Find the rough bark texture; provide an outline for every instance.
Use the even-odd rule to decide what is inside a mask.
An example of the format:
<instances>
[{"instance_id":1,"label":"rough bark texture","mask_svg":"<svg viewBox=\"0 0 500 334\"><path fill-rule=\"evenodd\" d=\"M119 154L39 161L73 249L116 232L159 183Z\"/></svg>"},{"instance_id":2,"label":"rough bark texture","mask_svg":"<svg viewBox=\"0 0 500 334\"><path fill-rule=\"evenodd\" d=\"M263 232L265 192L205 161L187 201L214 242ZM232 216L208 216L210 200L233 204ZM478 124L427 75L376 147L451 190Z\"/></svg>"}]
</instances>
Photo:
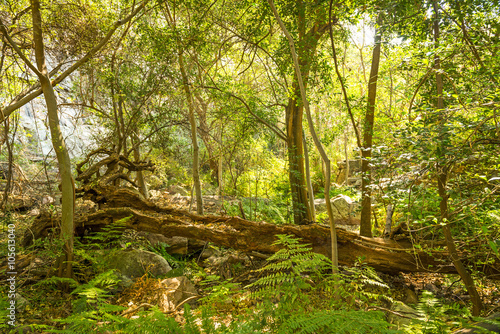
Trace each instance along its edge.
<instances>
[{"instance_id":1,"label":"rough bark texture","mask_svg":"<svg viewBox=\"0 0 500 334\"><path fill-rule=\"evenodd\" d=\"M307 195L304 164L304 156L302 132L303 106L297 106L297 98L290 98L286 112L287 134L288 157L289 167L289 178L292 197L294 224L301 224L312 221L312 218L307 199ZM298 85L294 84L294 96L300 96L300 92Z\"/></svg>"},{"instance_id":2,"label":"rough bark texture","mask_svg":"<svg viewBox=\"0 0 500 334\"><path fill-rule=\"evenodd\" d=\"M136 191L123 188L108 193L105 204L102 209L94 213L78 217L75 221L76 233L80 235L96 230L124 218L129 218L126 222L126 228L162 234L168 237L181 236L211 242L221 246L230 247L245 252L256 251L266 253L272 253L278 250L278 246L272 245L276 234L288 234L301 238L304 243L312 244L313 251L331 257L331 247L330 230L328 226L316 224L299 226L295 225L278 225L261 222L253 222L238 217L216 216L209 215L203 216L186 211L167 207L161 207L140 197ZM411 248L411 244L406 241L385 240L380 238L368 238L337 228L339 264L352 265L361 257L365 258L361 261L383 272L397 273L401 271L410 272L432 272L455 273L455 267L450 263L447 252L424 252ZM50 231L58 226L60 217L55 217L46 212L38 217L24 237L23 244L28 245L32 243L33 239L47 236ZM489 273L498 273L498 263L495 268L489 267L484 270Z\"/></svg>"}]
</instances>

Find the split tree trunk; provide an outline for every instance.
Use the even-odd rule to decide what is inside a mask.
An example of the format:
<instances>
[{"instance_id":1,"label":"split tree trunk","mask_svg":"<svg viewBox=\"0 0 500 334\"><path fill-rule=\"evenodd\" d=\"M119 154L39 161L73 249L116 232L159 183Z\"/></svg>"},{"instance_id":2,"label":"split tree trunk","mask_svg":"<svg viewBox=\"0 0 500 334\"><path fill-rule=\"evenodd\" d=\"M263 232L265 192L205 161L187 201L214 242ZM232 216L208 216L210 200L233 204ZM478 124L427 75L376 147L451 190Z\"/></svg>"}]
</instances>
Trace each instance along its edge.
<instances>
[{"instance_id":1,"label":"split tree trunk","mask_svg":"<svg viewBox=\"0 0 500 334\"><path fill-rule=\"evenodd\" d=\"M299 98L301 95L301 89L296 71L291 89L292 94L288 101L286 109L286 137L288 148L289 170L289 178L292 197L293 213L295 224L302 224L313 220L312 214L309 206L305 176L304 161L303 134L303 118L304 102ZM307 88L309 72L314 59L318 42L328 27L328 24L320 22L315 22L310 30L306 31L306 4L301 1L296 1L298 30L297 53L300 70L303 82L303 91Z\"/></svg>"}]
</instances>

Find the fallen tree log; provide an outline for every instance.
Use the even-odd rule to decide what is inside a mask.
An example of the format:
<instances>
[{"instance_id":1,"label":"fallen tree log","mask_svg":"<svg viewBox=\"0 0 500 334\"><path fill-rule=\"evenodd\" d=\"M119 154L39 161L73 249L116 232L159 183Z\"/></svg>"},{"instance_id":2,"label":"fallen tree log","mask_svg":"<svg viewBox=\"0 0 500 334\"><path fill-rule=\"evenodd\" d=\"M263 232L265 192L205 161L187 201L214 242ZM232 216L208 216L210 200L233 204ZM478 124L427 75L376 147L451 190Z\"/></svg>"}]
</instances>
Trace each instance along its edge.
<instances>
[{"instance_id":1,"label":"fallen tree log","mask_svg":"<svg viewBox=\"0 0 500 334\"><path fill-rule=\"evenodd\" d=\"M276 234L289 234L312 246L313 251L330 257L331 253L329 227L320 224L304 225L278 225L262 222L255 222L236 217L206 215L202 216L186 211L168 207L160 207L146 200L138 199L136 193L127 189L119 189L109 196L106 207L94 213L77 217L75 221L76 234L83 235L85 230L95 230L123 219L126 228L135 230L162 234L168 237L179 236L206 241L246 252L254 251L271 254L279 249L274 243ZM380 271L392 273L402 272L427 272L456 273L455 269L448 257L448 253L444 251L425 251L414 249L408 241L400 241L377 238L366 238L354 233L338 228L337 233L339 253L339 263L345 265L353 265L362 257L362 262ZM57 226L58 218L45 213L36 218L32 227L25 235L23 242L25 246L30 244L34 239L47 236L50 230ZM498 268L488 266L487 273L498 273Z\"/></svg>"}]
</instances>

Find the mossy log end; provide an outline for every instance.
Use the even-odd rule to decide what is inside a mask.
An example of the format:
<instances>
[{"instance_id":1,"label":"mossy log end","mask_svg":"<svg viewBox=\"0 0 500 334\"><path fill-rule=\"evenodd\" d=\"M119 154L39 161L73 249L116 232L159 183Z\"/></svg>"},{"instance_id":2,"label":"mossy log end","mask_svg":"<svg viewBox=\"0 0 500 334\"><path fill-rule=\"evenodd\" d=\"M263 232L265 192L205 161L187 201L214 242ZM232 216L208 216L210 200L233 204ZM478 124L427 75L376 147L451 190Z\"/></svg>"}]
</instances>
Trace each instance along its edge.
<instances>
[{"instance_id":1,"label":"mossy log end","mask_svg":"<svg viewBox=\"0 0 500 334\"><path fill-rule=\"evenodd\" d=\"M300 238L303 242L311 245L314 252L330 257L331 253L329 227L320 224L304 225L278 225L262 222L255 222L236 217L205 215L201 216L190 212L169 207L160 207L149 201L139 197L136 192L129 189L118 189L107 197L106 206L94 213L75 218L75 234L82 235L87 230L96 230L119 220L127 218L125 224L128 229L162 234L168 237L179 236L201 240L247 252L255 251L265 253L272 253L278 251L278 246L273 245L276 234L288 234ZM412 249L410 242L390 240L379 238L366 238L339 228L337 232L339 252L339 263L345 265L354 265L359 258L363 258L362 262L380 271L389 273L406 272L429 272L456 273L455 269L448 257L448 253L439 251L425 252ZM37 217L32 227L26 234L23 242L25 246L31 244L33 239L47 236L50 230L58 226L58 219L46 213ZM495 271L491 267L488 271Z\"/></svg>"}]
</instances>

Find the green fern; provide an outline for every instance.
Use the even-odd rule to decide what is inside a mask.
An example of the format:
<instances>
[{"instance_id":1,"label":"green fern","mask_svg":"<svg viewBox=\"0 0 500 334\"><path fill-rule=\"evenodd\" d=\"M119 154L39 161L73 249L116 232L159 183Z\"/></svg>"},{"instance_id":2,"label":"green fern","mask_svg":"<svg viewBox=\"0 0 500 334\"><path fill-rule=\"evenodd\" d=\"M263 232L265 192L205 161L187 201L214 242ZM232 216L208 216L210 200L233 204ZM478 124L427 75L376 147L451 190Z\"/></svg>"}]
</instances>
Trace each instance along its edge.
<instances>
[{"instance_id":1,"label":"green fern","mask_svg":"<svg viewBox=\"0 0 500 334\"><path fill-rule=\"evenodd\" d=\"M340 334L371 333L396 333L398 332L389 328L390 324L385 319L383 312L347 311L343 310L337 311L325 310L323 311L317 311L306 314L298 314L292 317L279 328L278 333L281 334L293 333L314 334L323 334L336 333Z\"/></svg>"},{"instance_id":2,"label":"green fern","mask_svg":"<svg viewBox=\"0 0 500 334\"><path fill-rule=\"evenodd\" d=\"M299 240L288 235L277 235L278 240L273 244L284 246L280 250L267 259L267 265L257 271L267 274L246 287L256 289L255 297L270 296L277 297L283 294L284 290L288 290L288 292L298 293L297 288L306 290L312 288L306 279L308 274L320 276L323 271L331 267L331 263L329 259L321 254L313 253L310 247L299 243Z\"/></svg>"}]
</instances>

